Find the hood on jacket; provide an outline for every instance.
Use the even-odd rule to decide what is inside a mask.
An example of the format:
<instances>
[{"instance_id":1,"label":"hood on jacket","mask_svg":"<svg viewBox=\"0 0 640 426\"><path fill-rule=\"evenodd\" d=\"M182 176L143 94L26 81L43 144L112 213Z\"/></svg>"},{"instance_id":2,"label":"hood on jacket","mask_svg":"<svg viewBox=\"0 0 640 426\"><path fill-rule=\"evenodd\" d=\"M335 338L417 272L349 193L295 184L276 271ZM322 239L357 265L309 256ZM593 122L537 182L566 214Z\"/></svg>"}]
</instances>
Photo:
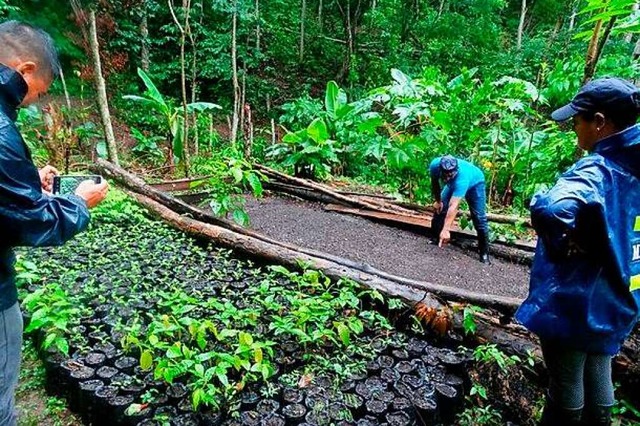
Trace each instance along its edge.
<instances>
[{"instance_id":1,"label":"hood on jacket","mask_svg":"<svg viewBox=\"0 0 640 426\"><path fill-rule=\"evenodd\" d=\"M640 178L640 123L614 134L602 140L596 144L593 152L601 155L617 164L625 170L636 177Z\"/></svg>"},{"instance_id":2,"label":"hood on jacket","mask_svg":"<svg viewBox=\"0 0 640 426\"><path fill-rule=\"evenodd\" d=\"M18 108L24 99L28 91L28 87L23 77L16 71L6 65L0 64L0 111L3 113L13 121L17 120Z\"/></svg>"}]
</instances>

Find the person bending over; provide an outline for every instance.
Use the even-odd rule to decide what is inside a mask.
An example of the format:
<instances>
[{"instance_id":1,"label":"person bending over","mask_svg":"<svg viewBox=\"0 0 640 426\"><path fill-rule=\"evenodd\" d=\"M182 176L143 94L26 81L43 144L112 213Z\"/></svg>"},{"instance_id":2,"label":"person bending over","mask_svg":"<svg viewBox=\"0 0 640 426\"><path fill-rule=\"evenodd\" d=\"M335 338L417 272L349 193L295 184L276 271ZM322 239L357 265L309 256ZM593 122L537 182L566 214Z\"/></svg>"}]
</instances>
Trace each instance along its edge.
<instances>
[{"instance_id":1,"label":"person bending over","mask_svg":"<svg viewBox=\"0 0 640 426\"><path fill-rule=\"evenodd\" d=\"M485 178L482 171L471 163L462 159L458 159L450 155L446 155L435 159L430 163L431 189L432 195L436 200L434 204L435 213L432 223L432 231L440 247L446 245L450 239L450 230L456 218L460 202L464 196L469 206L472 221L478 236L478 245L480 260L484 263L489 263L489 236L486 209ZM441 190L441 180L445 185Z\"/></svg>"}]
</instances>

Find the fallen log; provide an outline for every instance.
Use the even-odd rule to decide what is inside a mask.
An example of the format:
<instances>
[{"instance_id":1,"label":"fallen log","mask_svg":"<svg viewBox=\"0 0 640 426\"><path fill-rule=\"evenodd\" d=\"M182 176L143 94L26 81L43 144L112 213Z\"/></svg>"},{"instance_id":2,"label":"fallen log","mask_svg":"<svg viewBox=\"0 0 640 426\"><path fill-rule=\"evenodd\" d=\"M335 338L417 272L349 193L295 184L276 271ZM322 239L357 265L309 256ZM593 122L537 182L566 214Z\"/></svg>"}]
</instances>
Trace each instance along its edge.
<instances>
[{"instance_id":1,"label":"fallen log","mask_svg":"<svg viewBox=\"0 0 640 426\"><path fill-rule=\"evenodd\" d=\"M499 214L487 212L487 219L492 222L517 225L521 224L529 228L532 227L530 219L517 216ZM417 212L424 212L433 214L435 209L431 206L425 206L417 204L397 201L393 201L391 202L409 210L413 210ZM457 217L466 217L470 218L470 212L462 210L457 213Z\"/></svg>"},{"instance_id":2,"label":"fallen log","mask_svg":"<svg viewBox=\"0 0 640 426\"><path fill-rule=\"evenodd\" d=\"M410 215L414 215L415 213L396 205L390 203L379 201L366 201L340 194L330 187L322 184L305 179L293 177L277 171L268 167L256 163L255 168L266 175L270 178L275 178L286 183L295 185L310 189L338 200L343 203L357 207L394 213L402 213Z\"/></svg>"},{"instance_id":3,"label":"fallen log","mask_svg":"<svg viewBox=\"0 0 640 426\"><path fill-rule=\"evenodd\" d=\"M148 184L152 187L160 191L168 192L179 191L184 191L192 189L196 183L204 181L212 177L213 176L204 176L202 177L192 178L159 182Z\"/></svg>"}]
</instances>

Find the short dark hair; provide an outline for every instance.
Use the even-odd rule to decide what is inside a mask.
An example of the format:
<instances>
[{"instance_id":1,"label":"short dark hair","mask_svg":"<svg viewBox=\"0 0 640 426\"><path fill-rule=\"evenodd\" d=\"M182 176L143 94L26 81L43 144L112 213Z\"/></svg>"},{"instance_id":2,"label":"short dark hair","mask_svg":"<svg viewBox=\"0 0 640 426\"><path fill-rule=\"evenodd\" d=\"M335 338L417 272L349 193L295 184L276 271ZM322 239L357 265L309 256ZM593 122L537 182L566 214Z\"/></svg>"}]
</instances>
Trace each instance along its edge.
<instances>
[{"instance_id":1,"label":"short dark hair","mask_svg":"<svg viewBox=\"0 0 640 426\"><path fill-rule=\"evenodd\" d=\"M640 110L632 108L626 110L610 111L587 111L578 113L577 115L581 116L584 120L590 122L594 120L595 114L599 112L603 114L606 120L610 120L617 130L623 130L636 124L640 115Z\"/></svg>"},{"instance_id":2,"label":"short dark hair","mask_svg":"<svg viewBox=\"0 0 640 426\"><path fill-rule=\"evenodd\" d=\"M16 58L25 61L32 61L36 63L38 67L38 73L52 80L60 74L61 69L58 57L58 53L55 47L53 40L49 34L42 30L25 23L13 20L0 23L0 62L5 63Z\"/></svg>"}]
</instances>

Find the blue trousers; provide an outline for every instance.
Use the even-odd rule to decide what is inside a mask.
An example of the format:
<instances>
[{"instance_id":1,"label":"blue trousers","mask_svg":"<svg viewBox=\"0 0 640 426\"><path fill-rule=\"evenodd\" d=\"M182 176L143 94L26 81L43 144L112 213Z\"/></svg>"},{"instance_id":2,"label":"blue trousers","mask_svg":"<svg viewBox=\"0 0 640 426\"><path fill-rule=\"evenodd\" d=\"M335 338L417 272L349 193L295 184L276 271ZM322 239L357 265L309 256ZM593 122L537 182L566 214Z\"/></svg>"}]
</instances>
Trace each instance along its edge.
<instances>
[{"instance_id":1,"label":"blue trousers","mask_svg":"<svg viewBox=\"0 0 640 426\"><path fill-rule=\"evenodd\" d=\"M482 253L487 249L488 239L488 224L486 212L486 192L485 183L482 182L470 188L469 188L464 198L469 206L472 222L478 234L479 244L479 248ZM449 185L445 185L441 194L441 199L443 203L442 213L434 215L432 223L432 228L435 238L438 238L444 224L450 201L452 195L452 191Z\"/></svg>"},{"instance_id":2,"label":"blue trousers","mask_svg":"<svg viewBox=\"0 0 640 426\"><path fill-rule=\"evenodd\" d=\"M19 376L22 343L23 325L22 317L18 303L16 303L8 309L0 312L0 426L13 426L17 425L17 416L15 410L15 392Z\"/></svg>"}]
</instances>

